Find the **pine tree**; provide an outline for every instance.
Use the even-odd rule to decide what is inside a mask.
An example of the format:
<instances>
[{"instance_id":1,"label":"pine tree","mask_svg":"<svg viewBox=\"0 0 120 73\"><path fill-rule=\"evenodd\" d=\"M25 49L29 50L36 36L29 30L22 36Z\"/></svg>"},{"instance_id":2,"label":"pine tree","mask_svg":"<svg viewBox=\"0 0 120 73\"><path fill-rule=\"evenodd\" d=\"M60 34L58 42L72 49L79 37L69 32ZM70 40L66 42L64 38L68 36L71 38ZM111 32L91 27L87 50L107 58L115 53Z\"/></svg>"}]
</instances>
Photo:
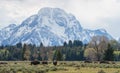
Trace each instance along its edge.
<instances>
[{"instance_id":1,"label":"pine tree","mask_svg":"<svg viewBox=\"0 0 120 73\"><path fill-rule=\"evenodd\" d=\"M69 40L68 46L71 47L73 46L73 44L71 40Z\"/></svg>"},{"instance_id":2,"label":"pine tree","mask_svg":"<svg viewBox=\"0 0 120 73\"><path fill-rule=\"evenodd\" d=\"M114 59L114 52L113 54L114 51L110 44L108 44L108 48L105 52L104 56L104 60L111 61L115 60Z\"/></svg>"},{"instance_id":3,"label":"pine tree","mask_svg":"<svg viewBox=\"0 0 120 73\"><path fill-rule=\"evenodd\" d=\"M40 46L41 48L44 47L43 43L41 41Z\"/></svg>"},{"instance_id":4,"label":"pine tree","mask_svg":"<svg viewBox=\"0 0 120 73\"><path fill-rule=\"evenodd\" d=\"M67 47L67 43L65 41L63 45L65 47Z\"/></svg>"},{"instance_id":5,"label":"pine tree","mask_svg":"<svg viewBox=\"0 0 120 73\"><path fill-rule=\"evenodd\" d=\"M56 50L55 55L55 59L59 61L63 60L62 59L62 55L60 51L61 50Z\"/></svg>"},{"instance_id":6,"label":"pine tree","mask_svg":"<svg viewBox=\"0 0 120 73\"><path fill-rule=\"evenodd\" d=\"M22 48L22 43L20 42L21 43L17 43L16 46L18 48Z\"/></svg>"}]
</instances>

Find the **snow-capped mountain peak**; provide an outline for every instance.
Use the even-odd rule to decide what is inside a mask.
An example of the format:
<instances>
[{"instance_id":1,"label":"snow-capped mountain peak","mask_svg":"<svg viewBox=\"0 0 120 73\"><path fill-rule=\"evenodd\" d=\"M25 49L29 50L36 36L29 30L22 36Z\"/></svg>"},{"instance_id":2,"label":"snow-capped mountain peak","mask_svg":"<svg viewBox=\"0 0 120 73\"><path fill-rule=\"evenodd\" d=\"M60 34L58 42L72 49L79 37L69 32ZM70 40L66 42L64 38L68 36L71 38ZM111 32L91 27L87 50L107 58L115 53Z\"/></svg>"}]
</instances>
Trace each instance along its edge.
<instances>
[{"instance_id":1,"label":"snow-capped mountain peak","mask_svg":"<svg viewBox=\"0 0 120 73\"><path fill-rule=\"evenodd\" d=\"M63 10L58 8L53 8L45 7L47 8L43 8L37 12L39 13L31 16L25 20L18 26L12 27L15 25L10 25L9 28L13 27L12 30L8 31L6 30L4 31L1 30L0 33L8 32L9 33L6 38L1 35L0 36L4 40L0 41L0 44L7 45L7 44L14 45L17 43L21 42L30 44L29 43L37 45L40 45L41 41L45 46L62 45L64 41L75 40L80 40L84 42L84 43L88 43L90 41L91 37L98 35L102 36L106 36L110 39L112 39L112 38L104 29L92 30L83 29L80 24L80 23L76 18L75 16L69 13L67 13ZM5 33L4 35L5 37L6 35ZM6 29L8 28L3 28Z\"/></svg>"}]
</instances>

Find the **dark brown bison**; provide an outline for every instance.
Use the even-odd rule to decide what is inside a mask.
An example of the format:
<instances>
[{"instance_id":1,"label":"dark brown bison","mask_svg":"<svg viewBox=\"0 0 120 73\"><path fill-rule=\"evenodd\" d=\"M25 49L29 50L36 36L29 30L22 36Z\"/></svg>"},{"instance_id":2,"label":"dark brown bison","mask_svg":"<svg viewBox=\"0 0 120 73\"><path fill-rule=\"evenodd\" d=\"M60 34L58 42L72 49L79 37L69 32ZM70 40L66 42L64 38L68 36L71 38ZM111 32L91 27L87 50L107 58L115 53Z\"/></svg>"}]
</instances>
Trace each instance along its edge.
<instances>
[{"instance_id":1,"label":"dark brown bison","mask_svg":"<svg viewBox=\"0 0 120 73\"><path fill-rule=\"evenodd\" d=\"M111 64L117 64L113 61L111 61Z\"/></svg>"},{"instance_id":2,"label":"dark brown bison","mask_svg":"<svg viewBox=\"0 0 120 73\"><path fill-rule=\"evenodd\" d=\"M46 61L42 61L43 66L44 65L49 63Z\"/></svg>"},{"instance_id":3,"label":"dark brown bison","mask_svg":"<svg viewBox=\"0 0 120 73\"><path fill-rule=\"evenodd\" d=\"M32 60L31 65L37 65L41 63L38 61L33 61Z\"/></svg>"},{"instance_id":4,"label":"dark brown bison","mask_svg":"<svg viewBox=\"0 0 120 73\"><path fill-rule=\"evenodd\" d=\"M95 61L92 63L96 63L94 64L99 63L99 61Z\"/></svg>"},{"instance_id":5,"label":"dark brown bison","mask_svg":"<svg viewBox=\"0 0 120 73\"><path fill-rule=\"evenodd\" d=\"M104 63L105 64L110 64L110 62L108 61L100 61L100 64Z\"/></svg>"},{"instance_id":6,"label":"dark brown bison","mask_svg":"<svg viewBox=\"0 0 120 73\"><path fill-rule=\"evenodd\" d=\"M101 63L108 64L115 64L115 62L113 61L100 61L100 65Z\"/></svg>"},{"instance_id":7,"label":"dark brown bison","mask_svg":"<svg viewBox=\"0 0 120 73\"><path fill-rule=\"evenodd\" d=\"M87 61L84 61L84 63L91 63L93 62L89 60L85 60Z\"/></svg>"},{"instance_id":8,"label":"dark brown bison","mask_svg":"<svg viewBox=\"0 0 120 73\"><path fill-rule=\"evenodd\" d=\"M57 65L57 61L53 61L53 65L57 66L55 65Z\"/></svg>"},{"instance_id":9,"label":"dark brown bison","mask_svg":"<svg viewBox=\"0 0 120 73\"><path fill-rule=\"evenodd\" d=\"M17 62L13 63L16 64L17 64Z\"/></svg>"},{"instance_id":10,"label":"dark brown bison","mask_svg":"<svg viewBox=\"0 0 120 73\"><path fill-rule=\"evenodd\" d=\"M9 64L6 62L0 62L0 64Z\"/></svg>"}]
</instances>

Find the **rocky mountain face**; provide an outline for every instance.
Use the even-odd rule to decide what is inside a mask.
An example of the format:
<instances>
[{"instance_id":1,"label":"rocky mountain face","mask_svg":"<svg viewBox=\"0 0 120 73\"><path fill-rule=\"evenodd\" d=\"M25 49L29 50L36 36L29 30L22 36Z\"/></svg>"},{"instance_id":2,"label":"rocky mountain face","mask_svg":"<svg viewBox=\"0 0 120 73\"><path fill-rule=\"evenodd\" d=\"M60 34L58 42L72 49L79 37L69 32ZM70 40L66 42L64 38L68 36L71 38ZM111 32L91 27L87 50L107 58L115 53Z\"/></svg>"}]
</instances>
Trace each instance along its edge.
<instances>
[{"instance_id":1,"label":"rocky mountain face","mask_svg":"<svg viewBox=\"0 0 120 73\"><path fill-rule=\"evenodd\" d=\"M42 42L45 46L62 45L64 41L75 40L80 40L84 42L82 43L88 43L91 39L91 37L99 35L100 36L105 36L109 38L110 39L114 39L106 32L107 31L103 29L91 30L82 28L80 23L76 18L74 15L67 13L63 10L58 8L42 8L38 13L38 14L33 15L28 18L21 23L21 24L17 26L14 24L9 25L9 26L4 28L0 30L0 45L15 45L15 44L20 42L25 43L38 45Z\"/></svg>"}]
</instances>

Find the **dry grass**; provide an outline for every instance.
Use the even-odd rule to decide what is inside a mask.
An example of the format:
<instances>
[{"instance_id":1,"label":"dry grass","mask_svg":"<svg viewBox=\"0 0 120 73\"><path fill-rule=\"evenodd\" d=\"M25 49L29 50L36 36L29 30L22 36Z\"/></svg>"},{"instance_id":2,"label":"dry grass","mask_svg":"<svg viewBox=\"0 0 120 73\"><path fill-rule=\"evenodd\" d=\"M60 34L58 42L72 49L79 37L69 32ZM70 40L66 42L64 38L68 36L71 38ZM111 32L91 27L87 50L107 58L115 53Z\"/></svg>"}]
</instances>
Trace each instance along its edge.
<instances>
[{"instance_id":1,"label":"dry grass","mask_svg":"<svg viewBox=\"0 0 120 73\"><path fill-rule=\"evenodd\" d=\"M41 65L43 64L38 65L34 66L36 65L30 65L30 62L28 61L23 61L25 62L21 61L11 61L6 63L9 63L5 65L2 65L1 63L0 68L0 73L101 73L102 71L106 73L120 73L120 65L119 61L117 64L101 64L87 63L88 64L81 62L77 62L73 61L69 62L68 61L62 62L57 62L60 63L56 66L55 66L51 63L47 65Z\"/></svg>"}]
</instances>

